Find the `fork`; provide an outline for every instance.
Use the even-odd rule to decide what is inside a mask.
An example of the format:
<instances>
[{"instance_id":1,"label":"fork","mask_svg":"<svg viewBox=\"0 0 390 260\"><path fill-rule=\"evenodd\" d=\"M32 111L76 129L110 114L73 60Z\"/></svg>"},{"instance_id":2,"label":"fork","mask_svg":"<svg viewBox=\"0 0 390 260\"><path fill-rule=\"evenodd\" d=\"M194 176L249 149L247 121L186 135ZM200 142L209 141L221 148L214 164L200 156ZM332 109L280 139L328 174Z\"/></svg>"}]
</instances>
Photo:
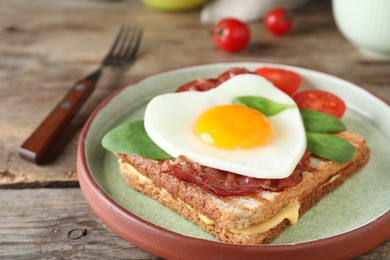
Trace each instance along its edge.
<instances>
[{"instance_id":1,"label":"fork","mask_svg":"<svg viewBox=\"0 0 390 260\"><path fill-rule=\"evenodd\" d=\"M58 139L90 95L103 72L108 67L118 67L123 68L133 63L142 38L142 29L138 26L135 25L131 26L122 26L119 31L108 53L99 68L83 79L77 81L74 85L51 112L21 146L18 151L21 157L29 161L39 164L44 163L49 153Z\"/></svg>"}]
</instances>

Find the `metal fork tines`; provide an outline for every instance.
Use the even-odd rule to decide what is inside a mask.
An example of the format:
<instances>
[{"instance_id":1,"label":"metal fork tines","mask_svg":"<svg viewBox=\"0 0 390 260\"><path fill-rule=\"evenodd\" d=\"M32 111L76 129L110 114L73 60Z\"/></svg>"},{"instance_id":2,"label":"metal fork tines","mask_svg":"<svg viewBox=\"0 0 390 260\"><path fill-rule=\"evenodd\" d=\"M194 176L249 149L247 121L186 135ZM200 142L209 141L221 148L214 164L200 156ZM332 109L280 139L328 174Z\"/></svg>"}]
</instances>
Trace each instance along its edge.
<instances>
[{"instance_id":1,"label":"metal fork tines","mask_svg":"<svg viewBox=\"0 0 390 260\"><path fill-rule=\"evenodd\" d=\"M47 156L72 119L77 113L94 89L102 73L106 67L121 67L125 68L134 62L139 48L142 36L142 29L138 26L135 25L131 26L122 26L119 31L113 43L109 52L98 69L83 79L76 82L73 86L46 118L22 145L19 149L20 156L30 161L37 163L42 163L47 162Z\"/></svg>"},{"instance_id":2,"label":"metal fork tines","mask_svg":"<svg viewBox=\"0 0 390 260\"><path fill-rule=\"evenodd\" d=\"M95 71L85 78L96 83L100 77L103 70L107 67L125 67L128 65L132 64L135 60L142 37L143 29L136 25L130 26L122 26L119 31L107 55L104 59L100 67Z\"/></svg>"},{"instance_id":3,"label":"metal fork tines","mask_svg":"<svg viewBox=\"0 0 390 260\"><path fill-rule=\"evenodd\" d=\"M103 61L103 66L124 66L133 63L135 59L135 56L138 50L142 36L142 30L138 25L134 25L129 27L125 26L122 26L108 54Z\"/></svg>"}]
</instances>

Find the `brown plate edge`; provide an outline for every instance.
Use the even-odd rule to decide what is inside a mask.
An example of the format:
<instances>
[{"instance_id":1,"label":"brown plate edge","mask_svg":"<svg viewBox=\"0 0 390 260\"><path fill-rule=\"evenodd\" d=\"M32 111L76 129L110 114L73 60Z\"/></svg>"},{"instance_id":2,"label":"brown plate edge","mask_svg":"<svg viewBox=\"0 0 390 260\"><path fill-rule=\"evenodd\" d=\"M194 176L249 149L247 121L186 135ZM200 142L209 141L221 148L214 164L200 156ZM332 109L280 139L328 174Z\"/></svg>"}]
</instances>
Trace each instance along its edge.
<instances>
[{"instance_id":1,"label":"brown plate edge","mask_svg":"<svg viewBox=\"0 0 390 260\"><path fill-rule=\"evenodd\" d=\"M115 96L125 88L133 85L145 78L161 73L159 72L136 80L116 90L99 104L94 110L83 127L78 144L77 161L77 171L81 189L87 201L97 216L117 234L131 243L149 252L162 257L172 259L178 259L185 255L188 258L204 258L225 259L250 258L262 256L271 259L287 258L292 259L300 259L304 257L314 257L318 259L338 259L349 258L360 255L377 246L390 237L390 215L389 210L373 221L354 230L338 235L322 239L294 244L278 245L245 245L224 243L185 236L160 227L142 219L131 213L110 198L96 183L88 169L85 156L85 140L91 123L98 112ZM389 105L387 100L369 90L369 92ZM316 71L305 67L304 69Z\"/></svg>"}]
</instances>

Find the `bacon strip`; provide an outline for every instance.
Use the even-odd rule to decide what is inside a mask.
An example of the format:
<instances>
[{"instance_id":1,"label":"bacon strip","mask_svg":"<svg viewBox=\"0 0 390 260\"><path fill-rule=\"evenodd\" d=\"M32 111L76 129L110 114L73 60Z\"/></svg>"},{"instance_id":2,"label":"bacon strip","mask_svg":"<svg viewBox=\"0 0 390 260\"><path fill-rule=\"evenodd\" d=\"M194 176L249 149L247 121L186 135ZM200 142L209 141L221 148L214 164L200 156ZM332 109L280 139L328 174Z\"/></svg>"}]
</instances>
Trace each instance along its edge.
<instances>
[{"instance_id":1,"label":"bacon strip","mask_svg":"<svg viewBox=\"0 0 390 260\"><path fill-rule=\"evenodd\" d=\"M190 183L194 183L206 191L210 192L218 196L224 197L229 196L240 196L257 194L260 190L275 191L282 191L298 184L302 181L303 177L302 173L309 169L309 160L311 153L307 151L290 176L284 179L259 179L240 175L230 172L224 171L201 165L195 162L190 162L183 156L179 156L173 163L168 159L160 163L160 171L164 173L170 174Z\"/></svg>"},{"instance_id":2,"label":"bacon strip","mask_svg":"<svg viewBox=\"0 0 390 260\"><path fill-rule=\"evenodd\" d=\"M193 81L187 83L179 87L176 91L177 92L194 91L207 91L213 88L215 88L222 83L236 75L242 74L246 74L251 73L250 71L244 68L232 68L223 73L217 77L216 78L202 79L197 79Z\"/></svg>"}]
</instances>

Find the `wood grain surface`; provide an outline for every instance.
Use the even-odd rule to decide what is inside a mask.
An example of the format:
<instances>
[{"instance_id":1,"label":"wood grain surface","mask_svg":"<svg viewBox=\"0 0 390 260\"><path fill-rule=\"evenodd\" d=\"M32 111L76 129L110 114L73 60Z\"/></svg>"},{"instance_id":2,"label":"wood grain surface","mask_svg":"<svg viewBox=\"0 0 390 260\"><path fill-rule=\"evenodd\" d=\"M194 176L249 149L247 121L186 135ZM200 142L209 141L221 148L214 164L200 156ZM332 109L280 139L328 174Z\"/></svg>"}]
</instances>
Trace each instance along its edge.
<instances>
[{"instance_id":1,"label":"wood grain surface","mask_svg":"<svg viewBox=\"0 0 390 260\"><path fill-rule=\"evenodd\" d=\"M0 190L0 258L11 259L47 258L52 259L90 259L103 258L126 259L154 259L157 258L129 244L111 232L90 210L77 186L76 162L76 146L81 127L94 107L116 88L146 75L173 68L214 62L235 61L256 61L281 63L305 67L331 74L353 82L379 94L390 101L390 62L376 61L361 55L338 31L332 16L330 0L313 1L294 13L296 23L291 34L285 37L273 37L266 32L260 21L250 24L252 35L249 47L242 52L235 54L224 53L216 48L210 38L210 25L200 25L199 10L182 13L158 12L143 5L141 1L63 0L8 1L0 0L0 187L5 188ZM137 60L127 71L112 70L105 73L85 105L57 145L50 164L38 166L18 157L17 149L41 122L75 82L94 70L107 52L121 24L140 24L144 29L144 37ZM390 239L359 259L390 259ZM72 239L68 236L82 236L78 239Z\"/></svg>"},{"instance_id":2,"label":"wood grain surface","mask_svg":"<svg viewBox=\"0 0 390 260\"><path fill-rule=\"evenodd\" d=\"M95 215L86 203L80 190L76 188L60 188L58 189L42 189L0 190L0 259L110 259L158 259L158 258L132 245L118 236L106 227L104 223ZM390 241L355 259L362 260L388 259Z\"/></svg>"},{"instance_id":3,"label":"wood grain surface","mask_svg":"<svg viewBox=\"0 0 390 260\"><path fill-rule=\"evenodd\" d=\"M0 190L0 259L159 259L132 245L118 236L107 228L94 214L85 202L80 190L76 188L66 188L62 189L34 189L12 190Z\"/></svg>"}]
</instances>

